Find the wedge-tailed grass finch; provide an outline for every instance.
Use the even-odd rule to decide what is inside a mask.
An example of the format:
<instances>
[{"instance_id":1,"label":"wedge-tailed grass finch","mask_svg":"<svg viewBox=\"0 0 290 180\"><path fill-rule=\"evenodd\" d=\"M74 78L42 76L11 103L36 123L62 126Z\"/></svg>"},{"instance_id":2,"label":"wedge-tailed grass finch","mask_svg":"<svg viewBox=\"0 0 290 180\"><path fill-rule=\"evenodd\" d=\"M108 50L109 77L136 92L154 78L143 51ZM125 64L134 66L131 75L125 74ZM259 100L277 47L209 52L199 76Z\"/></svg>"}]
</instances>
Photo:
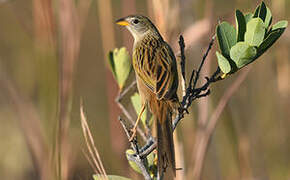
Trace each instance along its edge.
<instances>
[{"instance_id":1,"label":"wedge-tailed grass finch","mask_svg":"<svg viewBox=\"0 0 290 180\"><path fill-rule=\"evenodd\" d=\"M165 171L169 165L175 177L175 158L172 131L172 112L176 110L179 104L178 98L176 93L178 86L178 78L176 60L173 52L169 45L165 42L155 26L147 17L140 15L132 15L119 19L116 23L127 28L130 31L134 38L133 53L133 65L136 76L138 89L142 102L142 108L132 132L136 132L136 127L147 104L150 110L156 119L157 129L157 136L158 170L159 174Z\"/></svg>"}]
</instances>

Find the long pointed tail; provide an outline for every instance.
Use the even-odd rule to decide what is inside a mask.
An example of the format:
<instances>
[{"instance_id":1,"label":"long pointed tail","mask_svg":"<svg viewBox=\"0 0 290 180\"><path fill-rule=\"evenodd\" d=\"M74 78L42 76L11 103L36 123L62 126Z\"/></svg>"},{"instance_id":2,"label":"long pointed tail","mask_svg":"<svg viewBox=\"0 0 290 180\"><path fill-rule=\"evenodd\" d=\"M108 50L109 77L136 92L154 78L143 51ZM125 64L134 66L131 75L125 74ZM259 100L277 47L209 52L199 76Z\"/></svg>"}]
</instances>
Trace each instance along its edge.
<instances>
[{"instance_id":1,"label":"long pointed tail","mask_svg":"<svg viewBox=\"0 0 290 180\"><path fill-rule=\"evenodd\" d=\"M158 171L159 175L163 174L166 170L169 165L174 177L176 176L175 157L174 148L172 126L172 121L171 108L169 104L167 102L163 101L158 101L157 103L158 108L156 109L158 110L155 115L156 116L157 130L157 142L158 162Z\"/></svg>"}]
</instances>

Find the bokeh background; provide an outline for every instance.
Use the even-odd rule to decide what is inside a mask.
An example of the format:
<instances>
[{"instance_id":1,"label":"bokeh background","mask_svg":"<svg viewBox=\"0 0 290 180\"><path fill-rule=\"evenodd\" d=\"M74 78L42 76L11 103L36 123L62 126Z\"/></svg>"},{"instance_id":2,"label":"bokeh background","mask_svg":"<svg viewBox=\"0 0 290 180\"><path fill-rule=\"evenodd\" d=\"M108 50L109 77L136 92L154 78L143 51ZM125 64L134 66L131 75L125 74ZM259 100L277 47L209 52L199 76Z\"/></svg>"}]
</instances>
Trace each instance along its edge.
<instances>
[{"instance_id":1,"label":"bokeh background","mask_svg":"<svg viewBox=\"0 0 290 180\"><path fill-rule=\"evenodd\" d=\"M107 52L116 47L126 46L131 53L133 39L126 30L114 24L114 20L127 15L137 13L149 16L176 52L178 51L178 35L183 34L186 42L187 72L188 76L192 68L197 67L215 30L216 23L226 20L234 24L234 14L236 7L244 12L252 12L261 1L245 0L150 0L146 1L136 0L0 0L0 165L0 178L12 180L55 179L57 172L61 172L63 179L92 179L93 170L85 157L86 147L82 132L80 120L80 103L82 98L84 110L103 164L107 173L125 176L134 179L143 179L130 168L124 154L129 144L117 118L122 113L114 101L119 90L107 65ZM220 82L211 86L211 95L194 102L190 112L177 128L176 138L178 168L183 166L184 172L178 172L177 179L199 179L194 168L203 155L198 154L199 140L204 138L203 126L215 118L217 123L205 152L201 175L202 179L209 180L257 179L262 180L290 180L290 81L289 42L290 32L288 28L276 44L252 65ZM282 19L289 20L290 0L267 0L266 3L272 11L274 23ZM203 76L208 75L216 69L217 65L215 54L216 42L203 70ZM131 73L131 80L135 78Z\"/></svg>"}]
</instances>

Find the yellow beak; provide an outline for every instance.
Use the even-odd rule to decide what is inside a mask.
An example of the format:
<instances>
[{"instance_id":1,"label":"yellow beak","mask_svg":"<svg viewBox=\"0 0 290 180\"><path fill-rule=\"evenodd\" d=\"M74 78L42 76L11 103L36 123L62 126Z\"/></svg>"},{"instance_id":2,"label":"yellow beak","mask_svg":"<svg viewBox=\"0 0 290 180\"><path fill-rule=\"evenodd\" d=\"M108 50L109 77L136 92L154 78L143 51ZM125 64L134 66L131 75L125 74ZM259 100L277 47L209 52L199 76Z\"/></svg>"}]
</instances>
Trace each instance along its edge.
<instances>
[{"instance_id":1,"label":"yellow beak","mask_svg":"<svg viewBox=\"0 0 290 180\"><path fill-rule=\"evenodd\" d=\"M122 18L118 20L117 19L116 24L123 26L128 26L129 25L129 21L128 23L124 18Z\"/></svg>"}]
</instances>

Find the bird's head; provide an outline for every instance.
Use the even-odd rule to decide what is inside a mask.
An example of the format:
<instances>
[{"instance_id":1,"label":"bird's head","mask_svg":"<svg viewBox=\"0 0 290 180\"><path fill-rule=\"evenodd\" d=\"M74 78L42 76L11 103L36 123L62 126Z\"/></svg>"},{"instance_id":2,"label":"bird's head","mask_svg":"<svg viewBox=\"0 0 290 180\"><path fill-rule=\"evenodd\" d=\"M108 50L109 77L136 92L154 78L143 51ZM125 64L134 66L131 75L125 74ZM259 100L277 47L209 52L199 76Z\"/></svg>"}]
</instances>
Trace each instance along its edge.
<instances>
[{"instance_id":1,"label":"bird's head","mask_svg":"<svg viewBox=\"0 0 290 180\"><path fill-rule=\"evenodd\" d=\"M158 31L151 21L146 17L141 15L131 15L120 19L116 21L116 24L123 26L124 26L130 31L133 36L135 40L135 42L143 38L144 36L149 34L152 35L160 36L161 37Z\"/></svg>"}]
</instances>

